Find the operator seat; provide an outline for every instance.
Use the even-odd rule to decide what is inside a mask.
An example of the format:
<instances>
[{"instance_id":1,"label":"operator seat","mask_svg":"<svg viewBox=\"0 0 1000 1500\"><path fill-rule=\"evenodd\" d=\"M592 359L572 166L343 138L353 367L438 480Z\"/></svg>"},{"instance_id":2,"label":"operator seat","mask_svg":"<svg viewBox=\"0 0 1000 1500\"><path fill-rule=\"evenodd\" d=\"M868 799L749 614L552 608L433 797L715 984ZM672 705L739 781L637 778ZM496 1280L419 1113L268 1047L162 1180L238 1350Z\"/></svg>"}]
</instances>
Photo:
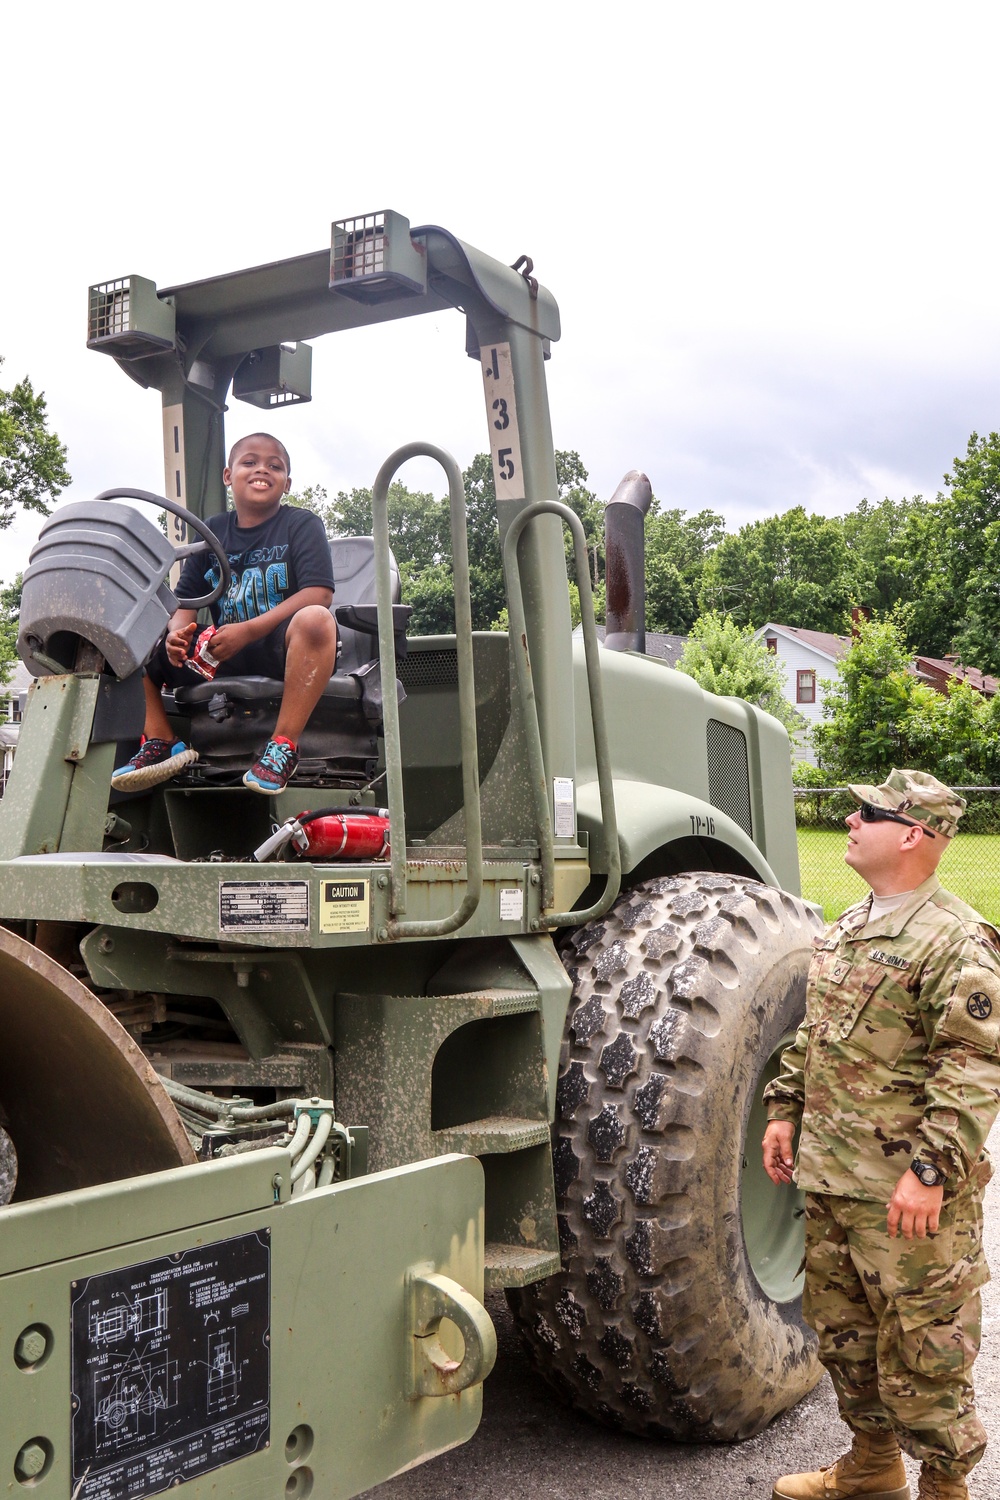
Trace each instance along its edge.
<instances>
[{"instance_id":1,"label":"operator seat","mask_svg":"<svg viewBox=\"0 0 1000 1500\"><path fill-rule=\"evenodd\" d=\"M295 785L363 785L374 777L379 757L378 738L382 728L382 684L378 653L374 542L370 536L330 539L336 593L331 607L338 624L338 658L336 668L301 737ZM190 721L189 742L201 757L193 775L211 781L240 780L247 764L274 731L284 683L267 677L219 677L212 681L193 682L174 691L174 704ZM390 553L395 651L398 660L406 655L405 628L413 608L400 604L400 578L395 558ZM406 694L397 679L397 700L401 702Z\"/></svg>"}]
</instances>

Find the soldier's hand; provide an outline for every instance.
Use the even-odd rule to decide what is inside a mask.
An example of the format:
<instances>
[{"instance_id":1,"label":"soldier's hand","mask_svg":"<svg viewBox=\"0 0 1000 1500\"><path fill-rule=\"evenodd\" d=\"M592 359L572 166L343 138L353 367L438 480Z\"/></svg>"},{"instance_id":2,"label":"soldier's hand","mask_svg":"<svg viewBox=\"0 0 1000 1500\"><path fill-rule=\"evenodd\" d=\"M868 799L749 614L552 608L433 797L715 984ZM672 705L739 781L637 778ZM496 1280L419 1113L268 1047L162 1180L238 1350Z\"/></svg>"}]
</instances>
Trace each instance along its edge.
<instances>
[{"instance_id":1,"label":"soldier's hand","mask_svg":"<svg viewBox=\"0 0 1000 1500\"><path fill-rule=\"evenodd\" d=\"M774 1183L778 1185L792 1183L794 1158L793 1153L794 1125L787 1121L775 1120L768 1123L762 1142L763 1162L764 1170Z\"/></svg>"},{"instance_id":2,"label":"soldier's hand","mask_svg":"<svg viewBox=\"0 0 1000 1500\"><path fill-rule=\"evenodd\" d=\"M889 1236L895 1238L900 1231L905 1239L924 1238L928 1233L933 1234L938 1230L944 1190L943 1184L935 1187L925 1187L911 1170L906 1169L898 1181L888 1204L887 1224Z\"/></svg>"}]
</instances>

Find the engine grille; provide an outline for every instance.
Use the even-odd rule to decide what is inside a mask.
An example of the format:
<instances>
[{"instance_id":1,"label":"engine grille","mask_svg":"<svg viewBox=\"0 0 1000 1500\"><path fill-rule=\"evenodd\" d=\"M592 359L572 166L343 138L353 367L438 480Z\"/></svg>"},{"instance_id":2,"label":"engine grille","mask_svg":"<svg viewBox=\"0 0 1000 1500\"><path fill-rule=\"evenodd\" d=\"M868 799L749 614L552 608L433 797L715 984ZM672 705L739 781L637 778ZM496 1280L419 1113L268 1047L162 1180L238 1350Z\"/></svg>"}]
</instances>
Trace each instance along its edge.
<instances>
[{"instance_id":1,"label":"engine grille","mask_svg":"<svg viewBox=\"0 0 1000 1500\"><path fill-rule=\"evenodd\" d=\"M456 686L458 682L457 653L454 648L411 653L397 663L397 674L407 693L424 688Z\"/></svg>"},{"instance_id":2,"label":"engine grille","mask_svg":"<svg viewBox=\"0 0 1000 1500\"><path fill-rule=\"evenodd\" d=\"M737 728L709 718L706 733L709 792L710 802L734 821L752 838L752 825L747 745L744 733Z\"/></svg>"}]
</instances>

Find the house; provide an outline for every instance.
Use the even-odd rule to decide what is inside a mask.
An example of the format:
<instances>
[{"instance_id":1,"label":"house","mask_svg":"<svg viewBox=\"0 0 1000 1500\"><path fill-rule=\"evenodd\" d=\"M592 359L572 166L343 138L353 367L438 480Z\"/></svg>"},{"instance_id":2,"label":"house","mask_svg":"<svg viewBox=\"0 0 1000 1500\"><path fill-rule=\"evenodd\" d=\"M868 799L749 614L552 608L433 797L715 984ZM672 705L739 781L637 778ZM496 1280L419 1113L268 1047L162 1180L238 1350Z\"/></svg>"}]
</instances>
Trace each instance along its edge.
<instances>
[{"instance_id":1,"label":"house","mask_svg":"<svg viewBox=\"0 0 1000 1500\"><path fill-rule=\"evenodd\" d=\"M0 689L0 752L2 756L2 770L0 774L0 791L4 788L12 766L18 739L23 702L33 678L22 662L18 661L13 667L6 687Z\"/></svg>"},{"instance_id":2,"label":"house","mask_svg":"<svg viewBox=\"0 0 1000 1500\"><path fill-rule=\"evenodd\" d=\"M965 666L956 655L948 655L941 660L921 655L915 655L912 669L918 677L946 696L955 682L965 682L986 697L994 697L1000 688L1000 680L975 668Z\"/></svg>"},{"instance_id":3,"label":"house","mask_svg":"<svg viewBox=\"0 0 1000 1500\"><path fill-rule=\"evenodd\" d=\"M771 622L754 633L777 658L785 679L784 696L805 721L806 728L810 729L822 721L823 681L836 677L840 661L849 649L852 637L782 625ZM801 758L816 763L808 739L804 738L797 746Z\"/></svg>"},{"instance_id":4,"label":"house","mask_svg":"<svg viewBox=\"0 0 1000 1500\"><path fill-rule=\"evenodd\" d=\"M647 630L645 636L645 653L652 657L664 660L671 666L676 666L679 659L688 640L687 636L667 634ZM603 642L605 635L605 625L599 623L597 627L598 639ZM582 625L577 625L573 633L575 637L582 637Z\"/></svg>"},{"instance_id":5,"label":"house","mask_svg":"<svg viewBox=\"0 0 1000 1500\"><path fill-rule=\"evenodd\" d=\"M785 696L811 728L822 721L823 681L833 679L839 669L839 663L850 647L852 637L788 626L770 622L755 632L755 638L762 641L779 660L785 680ZM919 654L914 656L909 671L945 696L956 682L966 682L985 696L993 697L1000 689L1000 680L973 668L964 666L956 655L938 659ZM797 747L802 758L815 763L814 753L804 737Z\"/></svg>"}]
</instances>

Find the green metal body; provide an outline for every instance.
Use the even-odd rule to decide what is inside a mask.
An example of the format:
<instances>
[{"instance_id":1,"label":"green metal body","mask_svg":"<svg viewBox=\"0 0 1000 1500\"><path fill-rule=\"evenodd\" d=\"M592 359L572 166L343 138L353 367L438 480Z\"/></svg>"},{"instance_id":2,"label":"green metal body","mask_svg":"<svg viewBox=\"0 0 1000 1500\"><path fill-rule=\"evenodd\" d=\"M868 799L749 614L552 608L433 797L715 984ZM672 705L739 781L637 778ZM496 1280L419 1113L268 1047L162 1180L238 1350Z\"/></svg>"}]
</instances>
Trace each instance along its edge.
<instances>
[{"instance_id":1,"label":"green metal body","mask_svg":"<svg viewBox=\"0 0 1000 1500\"><path fill-rule=\"evenodd\" d=\"M270 1276L268 1428L256 1451L186 1482L186 1494L217 1495L221 1477L230 1493L307 1494L347 1497L473 1435L481 1415L482 1378L492 1364L495 1342L486 1312L469 1312L454 1286L482 1298L482 1169L471 1158L448 1158L322 1189L300 1199L289 1199L290 1159L283 1151L266 1151L233 1160L189 1167L7 1208L0 1238L0 1412L0 1466L5 1494L20 1492L19 1454L34 1447L43 1455L42 1473L29 1476L50 1495L73 1492L71 1304L84 1279L193 1252L207 1261L210 1247L251 1233L265 1237ZM464 1389L434 1399L425 1392L440 1377L441 1353L427 1348L436 1309L466 1327ZM180 1389L199 1373L185 1367L178 1372ZM24 1339L32 1359L16 1358Z\"/></svg>"},{"instance_id":2,"label":"green metal body","mask_svg":"<svg viewBox=\"0 0 1000 1500\"><path fill-rule=\"evenodd\" d=\"M410 641L402 706L386 694L385 765L393 824L392 863L245 862L276 823L330 796L293 787L271 800L247 790L168 785L113 809L108 800L115 746L90 740L100 680L94 669L38 679L30 695L13 773L0 808L0 922L70 966L112 1007L212 1007L227 1043L183 1046L149 1037L143 1049L160 1076L197 1088L333 1099L338 1120L369 1129L371 1175L287 1202L273 1183L288 1172L267 1152L17 1204L0 1213L0 1349L37 1323L52 1331L51 1356L29 1370L0 1358L1 1474L37 1466L33 1482L68 1497L68 1285L79 1278L266 1228L272 1238L272 1446L188 1485L233 1495L250 1485L304 1500L313 1482L344 1497L469 1436L479 1416L479 1385L453 1396L438 1388L441 1359L414 1375L414 1339L434 1339L442 1306L464 1327L467 1368L489 1366L488 1335L434 1278L450 1278L476 1300L486 1287L517 1286L551 1274L559 1264L550 1137L558 1063L571 987L551 933L607 909L621 884L649 875L714 867L799 890L786 737L774 722L738 701L709 698L688 679L638 654L599 651L588 604L585 642L572 642L562 529L580 525L558 500L543 364L560 329L555 301L543 287L439 230L385 215L383 257L396 282L331 287L329 251L158 292L140 277L92 289L91 345L114 355L131 378L162 393L166 493L202 518L223 509L224 404L230 389L264 406L263 369L280 385L290 367L273 353L283 343L425 312L462 309L471 353L482 365L511 613L511 635L470 631L460 473L451 458L421 443L392 456L376 481L374 514L383 674L392 660L385 497L394 469L415 450L440 459L450 480L458 636ZM230 895L254 885L279 900L291 884L303 921L235 930L223 918ZM282 390L303 400L309 363L298 360ZM343 226L334 226L334 267L345 265Z\"/></svg>"}]
</instances>

